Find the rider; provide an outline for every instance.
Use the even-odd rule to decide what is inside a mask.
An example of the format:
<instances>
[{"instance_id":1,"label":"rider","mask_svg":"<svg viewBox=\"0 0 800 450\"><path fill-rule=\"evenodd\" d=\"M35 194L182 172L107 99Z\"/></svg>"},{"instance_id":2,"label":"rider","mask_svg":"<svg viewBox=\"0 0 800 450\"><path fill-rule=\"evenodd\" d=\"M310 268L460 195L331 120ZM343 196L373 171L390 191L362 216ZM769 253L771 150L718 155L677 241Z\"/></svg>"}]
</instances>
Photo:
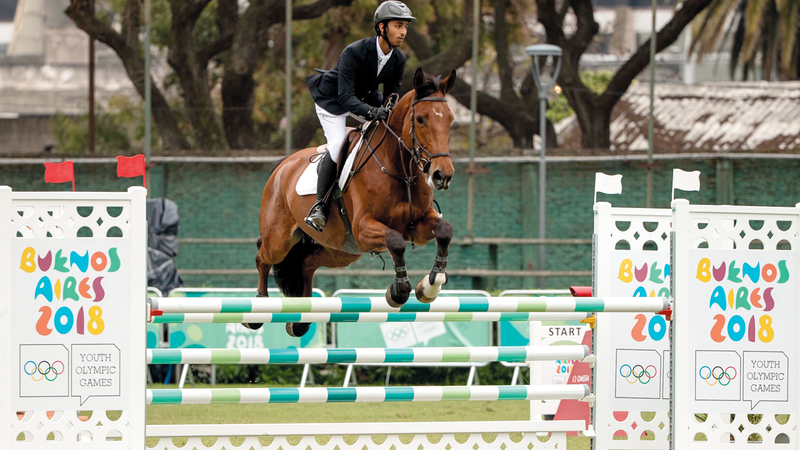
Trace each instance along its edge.
<instances>
[{"instance_id":1,"label":"rider","mask_svg":"<svg viewBox=\"0 0 800 450\"><path fill-rule=\"evenodd\" d=\"M410 20L415 19L406 5L400 1L390 0L379 5L374 14L374 26L377 36L356 41L343 50L335 66L331 70L308 77L307 81L327 143L327 150L319 163L316 201L305 220L307 224L320 233L326 225L328 209L324 198L335 178L340 149L346 135L345 123L348 112L373 120L387 120L390 111L382 106L384 97L400 91L405 64L405 56L399 51L393 50L404 41ZM378 87L381 82L385 86L382 94Z\"/></svg>"}]
</instances>

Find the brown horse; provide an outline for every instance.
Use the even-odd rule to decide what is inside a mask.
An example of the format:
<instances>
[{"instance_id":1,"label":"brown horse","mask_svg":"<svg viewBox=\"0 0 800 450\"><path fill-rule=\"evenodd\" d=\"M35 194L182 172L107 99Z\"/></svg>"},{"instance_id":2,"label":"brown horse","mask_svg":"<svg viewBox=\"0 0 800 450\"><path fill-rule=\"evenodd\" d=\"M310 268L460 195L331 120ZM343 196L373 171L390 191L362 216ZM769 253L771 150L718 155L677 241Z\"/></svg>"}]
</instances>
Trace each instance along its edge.
<instances>
[{"instance_id":1,"label":"brown horse","mask_svg":"<svg viewBox=\"0 0 800 450\"><path fill-rule=\"evenodd\" d=\"M343 197L352 225L352 234L361 253L390 252L395 267L395 279L386 292L387 303L397 308L407 301L412 288L406 272L404 254L407 240L421 246L435 238L438 246L433 270L416 285L415 294L420 301L433 302L446 280L446 262L453 229L433 208L433 189L443 190L448 188L455 172L449 153L449 132L453 117L444 97L452 88L456 80L455 70L443 80L427 76L419 68L414 75L414 88L398 101L386 123L378 124L374 134L368 133L365 138L370 145L361 148L363 167L352 179ZM321 234L305 225L304 218L315 201L314 195L300 196L294 191L299 178L314 156L316 148L309 148L293 154L278 165L267 182L263 193L259 224L260 232L256 262L259 274L258 296L267 297L269 271L272 267L277 285L286 297L311 297L314 272L321 267L337 268L347 266L362 256L345 251L345 227L335 207L329 207L328 223ZM291 336L301 336L307 332L309 324L296 323L285 326ZM253 329L262 324L245 324Z\"/></svg>"}]
</instances>

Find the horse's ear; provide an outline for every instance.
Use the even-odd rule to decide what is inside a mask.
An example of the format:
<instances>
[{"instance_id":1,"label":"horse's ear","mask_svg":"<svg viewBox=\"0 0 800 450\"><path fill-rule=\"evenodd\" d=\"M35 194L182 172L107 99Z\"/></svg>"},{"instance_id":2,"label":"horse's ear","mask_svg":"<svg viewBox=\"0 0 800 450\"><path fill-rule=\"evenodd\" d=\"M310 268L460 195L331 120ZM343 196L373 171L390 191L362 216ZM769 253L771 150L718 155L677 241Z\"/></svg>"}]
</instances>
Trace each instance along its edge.
<instances>
[{"instance_id":1,"label":"horse's ear","mask_svg":"<svg viewBox=\"0 0 800 450\"><path fill-rule=\"evenodd\" d=\"M446 95L451 91L455 84L456 78L456 71L452 70L448 77L441 81L439 85L439 90Z\"/></svg>"},{"instance_id":2,"label":"horse's ear","mask_svg":"<svg viewBox=\"0 0 800 450\"><path fill-rule=\"evenodd\" d=\"M416 89L420 87L421 85L425 83L426 79L426 77L421 67L416 70L416 71L414 75L414 88Z\"/></svg>"}]
</instances>

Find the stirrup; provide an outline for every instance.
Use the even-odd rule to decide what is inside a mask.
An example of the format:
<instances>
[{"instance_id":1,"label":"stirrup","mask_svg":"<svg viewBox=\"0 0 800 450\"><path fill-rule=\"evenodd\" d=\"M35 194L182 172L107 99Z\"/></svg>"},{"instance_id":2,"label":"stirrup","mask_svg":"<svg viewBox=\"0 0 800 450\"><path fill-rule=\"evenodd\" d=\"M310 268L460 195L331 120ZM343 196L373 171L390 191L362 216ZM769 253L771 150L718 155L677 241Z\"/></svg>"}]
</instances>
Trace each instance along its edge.
<instances>
[{"instance_id":1,"label":"stirrup","mask_svg":"<svg viewBox=\"0 0 800 450\"><path fill-rule=\"evenodd\" d=\"M305 223L310 227L319 233L321 233L326 225L327 219L325 212L326 205L322 202L317 202L312 207L308 215L305 219Z\"/></svg>"}]
</instances>

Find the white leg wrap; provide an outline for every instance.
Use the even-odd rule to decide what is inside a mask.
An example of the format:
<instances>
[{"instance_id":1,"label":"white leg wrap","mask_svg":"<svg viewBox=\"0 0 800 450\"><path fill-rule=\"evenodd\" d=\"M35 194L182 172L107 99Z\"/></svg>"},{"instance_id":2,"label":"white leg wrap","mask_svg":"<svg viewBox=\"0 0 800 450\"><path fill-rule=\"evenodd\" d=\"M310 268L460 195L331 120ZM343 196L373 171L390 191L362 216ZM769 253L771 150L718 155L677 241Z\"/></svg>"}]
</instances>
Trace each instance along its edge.
<instances>
[{"instance_id":1,"label":"white leg wrap","mask_svg":"<svg viewBox=\"0 0 800 450\"><path fill-rule=\"evenodd\" d=\"M425 297L430 298L435 298L440 293L441 287L446 281L446 273L437 273L436 275L434 284L432 286L429 282L429 276L425 276L422 281L423 285L423 293Z\"/></svg>"}]
</instances>

